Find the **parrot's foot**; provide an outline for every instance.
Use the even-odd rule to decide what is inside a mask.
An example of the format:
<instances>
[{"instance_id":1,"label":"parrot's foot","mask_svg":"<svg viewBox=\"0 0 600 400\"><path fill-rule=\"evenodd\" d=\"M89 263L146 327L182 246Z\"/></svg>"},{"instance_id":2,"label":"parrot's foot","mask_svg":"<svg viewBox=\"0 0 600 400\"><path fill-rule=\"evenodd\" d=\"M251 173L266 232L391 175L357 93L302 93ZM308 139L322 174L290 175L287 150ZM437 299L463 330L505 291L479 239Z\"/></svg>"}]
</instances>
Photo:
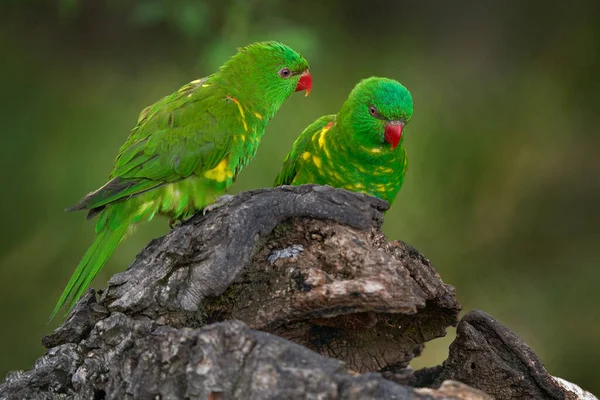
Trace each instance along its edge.
<instances>
[{"instance_id":1,"label":"parrot's foot","mask_svg":"<svg viewBox=\"0 0 600 400\"><path fill-rule=\"evenodd\" d=\"M203 208L202 214L205 215L209 212L213 211L228 204L234 197L235 196L226 194L221 196L216 199L214 203L207 206Z\"/></svg>"},{"instance_id":2,"label":"parrot's foot","mask_svg":"<svg viewBox=\"0 0 600 400\"><path fill-rule=\"evenodd\" d=\"M171 218L169 221L169 225L170 229L174 229L176 226L182 222L182 220L178 219Z\"/></svg>"}]
</instances>

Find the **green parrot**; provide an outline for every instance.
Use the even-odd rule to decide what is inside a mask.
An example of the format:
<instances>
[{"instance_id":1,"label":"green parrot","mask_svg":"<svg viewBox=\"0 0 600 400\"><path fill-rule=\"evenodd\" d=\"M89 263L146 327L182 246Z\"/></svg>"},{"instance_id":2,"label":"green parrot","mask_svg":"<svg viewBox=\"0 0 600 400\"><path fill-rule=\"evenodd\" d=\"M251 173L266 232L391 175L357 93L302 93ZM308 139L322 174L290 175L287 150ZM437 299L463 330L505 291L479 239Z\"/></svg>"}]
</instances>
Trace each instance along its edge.
<instances>
[{"instance_id":1,"label":"green parrot","mask_svg":"<svg viewBox=\"0 0 600 400\"><path fill-rule=\"evenodd\" d=\"M240 50L215 73L207 77L193 81L144 109L125 143L120 149L107 183L71 207L67 211L88 210L88 218L98 216L95 239L83 257L65 288L54 309L52 319L64 304L72 307L118 245L138 222L151 220L157 213L167 216L173 221L184 220L212 203L228 189L239 172L255 155L267 125L283 103L294 91L311 90L312 80L306 60L289 46L271 41L252 44Z\"/></svg>"},{"instance_id":2,"label":"green parrot","mask_svg":"<svg viewBox=\"0 0 600 400\"><path fill-rule=\"evenodd\" d=\"M385 200L392 204L403 183L407 165L407 157L403 142L403 129L412 117L413 104L410 92L397 81L385 78L371 77L358 83L352 91L337 115L327 115L318 119L306 128L295 142L291 151L285 160L281 170L275 181L275 185L296 185L314 183L365 193Z\"/></svg>"}]
</instances>

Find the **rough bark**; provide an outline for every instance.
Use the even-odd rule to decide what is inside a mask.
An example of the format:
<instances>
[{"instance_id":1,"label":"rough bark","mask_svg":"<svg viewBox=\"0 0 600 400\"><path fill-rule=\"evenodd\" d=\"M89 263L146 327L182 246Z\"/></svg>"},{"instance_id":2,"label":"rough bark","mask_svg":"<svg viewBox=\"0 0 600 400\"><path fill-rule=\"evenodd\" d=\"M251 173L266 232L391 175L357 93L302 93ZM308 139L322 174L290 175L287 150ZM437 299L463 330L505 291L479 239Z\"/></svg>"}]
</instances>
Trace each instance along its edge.
<instances>
[{"instance_id":1,"label":"rough bark","mask_svg":"<svg viewBox=\"0 0 600 400\"><path fill-rule=\"evenodd\" d=\"M451 345L448 358L441 366L417 371L411 384L417 386L437 387L445 380L456 380L477 388L499 399L577 399L581 398L594 399L593 395L583 391L577 386L549 374L538 357L522 339L488 314L479 310L474 310L463 317L457 328L457 337Z\"/></svg>"},{"instance_id":2,"label":"rough bark","mask_svg":"<svg viewBox=\"0 0 600 400\"><path fill-rule=\"evenodd\" d=\"M424 342L445 334L446 327L456 324L460 307L452 287L444 284L427 259L407 244L396 241L388 243L380 229L387 203L376 198L327 187L307 185L247 192L236 196L230 203L204 216L194 217L148 245L125 272L113 276L98 300L93 290L81 299L63 325L42 340L48 351L30 371L11 373L0 387L0 399L44 398L109 399L147 398L226 399L316 398L327 399L489 399L487 394L450 379L459 380L495 394L513 394L499 389L504 383L482 373L470 380L465 374L459 339L446 365L413 374L406 364L421 351ZM527 390L537 385L550 393L557 388L531 373L522 376ZM482 330L483 340L493 337L495 330ZM429 386L415 390L406 384ZM470 321L461 322L459 336L464 328Z\"/></svg>"},{"instance_id":3,"label":"rough bark","mask_svg":"<svg viewBox=\"0 0 600 400\"><path fill-rule=\"evenodd\" d=\"M393 248L404 257L396 259L392 252L380 247L383 236L376 226L362 230L327 221L308 219L292 219L282 224L263 241L248 268L244 269L223 295L204 302L203 307L208 322L230 319L241 320L253 327L294 341L325 355L343 360L354 370L364 372L403 367L421 350L423 342L445 335L445 328L456 323L460 306L454 297L453 288L443 284L430 265L420 258L411 258L408 254L419 254L400 242ZM420 274L428 279L415 279Z\"/></svg>"},{"instance_id":4,"label":"rough bark","mask_svg":"<svg viewBox=\"0 0 600 400\"><path fill-rule=\"evenodd\" d=\"M433 268L417 251L402 243L387 244L380 229L387 203L372 197L327 187L310 185L241 193L223 208L189 221L162 238L154 241L141 253L127 271L113 276L99 303L111 312L117 311L126 315L147 317L161 324L177 327L199 327L209 323L235 319L245 322L252 328L270 332L304 345L322 354L346 361L353 370L363 372L405 367L427 341L445 334L446 327L457 324L460 307L454 296L454 289L443 283ZM63 343L61 330L45 340L48 346Z\"/></svg>"},{"instance_id":5,"label":"rough bark","mask_svg":"<svg viewBox=\"0 0 600 400\"><path fill-rule=\"evenodd\" d=\"M54 398L59 395L81 399L155 399L160 398L183 399L424 399L436 398L437 390L421 394L412 388L395 384L374 373L359 375L350 372L342 362L321 356L304 347L269 334L249 329L245 324L235 321L212 324L198 330L160 326L146 318L136 319L115 311L109 317L98 322L88 338L79 345L64 344L52 349L38 361L31 372L11 375L0 390L0 398L30 399L35 398ZM461 394L483 395L465 386ZM460 398L443 396L437 398ZM470 397L484 399L488 397Z\"/></svg>"}]
</instances>

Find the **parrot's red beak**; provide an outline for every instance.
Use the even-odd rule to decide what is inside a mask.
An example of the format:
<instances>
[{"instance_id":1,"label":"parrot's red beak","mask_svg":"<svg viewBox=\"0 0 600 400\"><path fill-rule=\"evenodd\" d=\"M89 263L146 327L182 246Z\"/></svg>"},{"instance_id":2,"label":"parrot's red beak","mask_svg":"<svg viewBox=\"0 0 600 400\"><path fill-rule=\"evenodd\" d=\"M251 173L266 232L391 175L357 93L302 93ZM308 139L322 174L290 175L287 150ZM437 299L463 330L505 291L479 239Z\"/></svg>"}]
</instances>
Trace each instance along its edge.
<instances>
[{"instance_id":1,"label":"parrot's red beak","mask_svg":"<svg viewBox=\"0 0 600 400\"><path fill-rule=\"evenodd\" d=\"M385 128L385 133L384 137L387 142L391 144L391 149L395 149L401 141L404 124L404 122L398 121L390 121Z\"/></svg>"},{"instance_id":2,"label":"parrot's red beak","mask_svg":"<svg viewBox=\"0 0 600 400\"><path fill-rule=\"evenodd\" d=\"M312 88L312 77L309 71L307 69L306 71L302 73L296 87L295 91L301 91L306 90L306 96L308 96Z\"/></svg>"}]
</instances>

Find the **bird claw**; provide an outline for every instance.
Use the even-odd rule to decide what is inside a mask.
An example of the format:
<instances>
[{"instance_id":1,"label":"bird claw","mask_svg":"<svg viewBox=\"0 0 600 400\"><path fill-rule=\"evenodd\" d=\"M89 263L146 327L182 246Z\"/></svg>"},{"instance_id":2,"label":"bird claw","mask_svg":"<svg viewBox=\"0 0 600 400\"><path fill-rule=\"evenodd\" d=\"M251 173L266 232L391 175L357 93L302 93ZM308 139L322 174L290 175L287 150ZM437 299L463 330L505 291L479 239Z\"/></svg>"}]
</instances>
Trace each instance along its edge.
<instances>
[{"instance_id":1,"label":"bird claw","mask_svg":"<svg viewBox=\"0 0 600 400\"><path fill-rule=\"evenodd\" d=\"M228 204L235 197L232 195L227 194L221 196L216 199L214 203L207 206L203 208L202 214L205 215L209 212L211 212Z\"/></svg>"}]
</instances>

